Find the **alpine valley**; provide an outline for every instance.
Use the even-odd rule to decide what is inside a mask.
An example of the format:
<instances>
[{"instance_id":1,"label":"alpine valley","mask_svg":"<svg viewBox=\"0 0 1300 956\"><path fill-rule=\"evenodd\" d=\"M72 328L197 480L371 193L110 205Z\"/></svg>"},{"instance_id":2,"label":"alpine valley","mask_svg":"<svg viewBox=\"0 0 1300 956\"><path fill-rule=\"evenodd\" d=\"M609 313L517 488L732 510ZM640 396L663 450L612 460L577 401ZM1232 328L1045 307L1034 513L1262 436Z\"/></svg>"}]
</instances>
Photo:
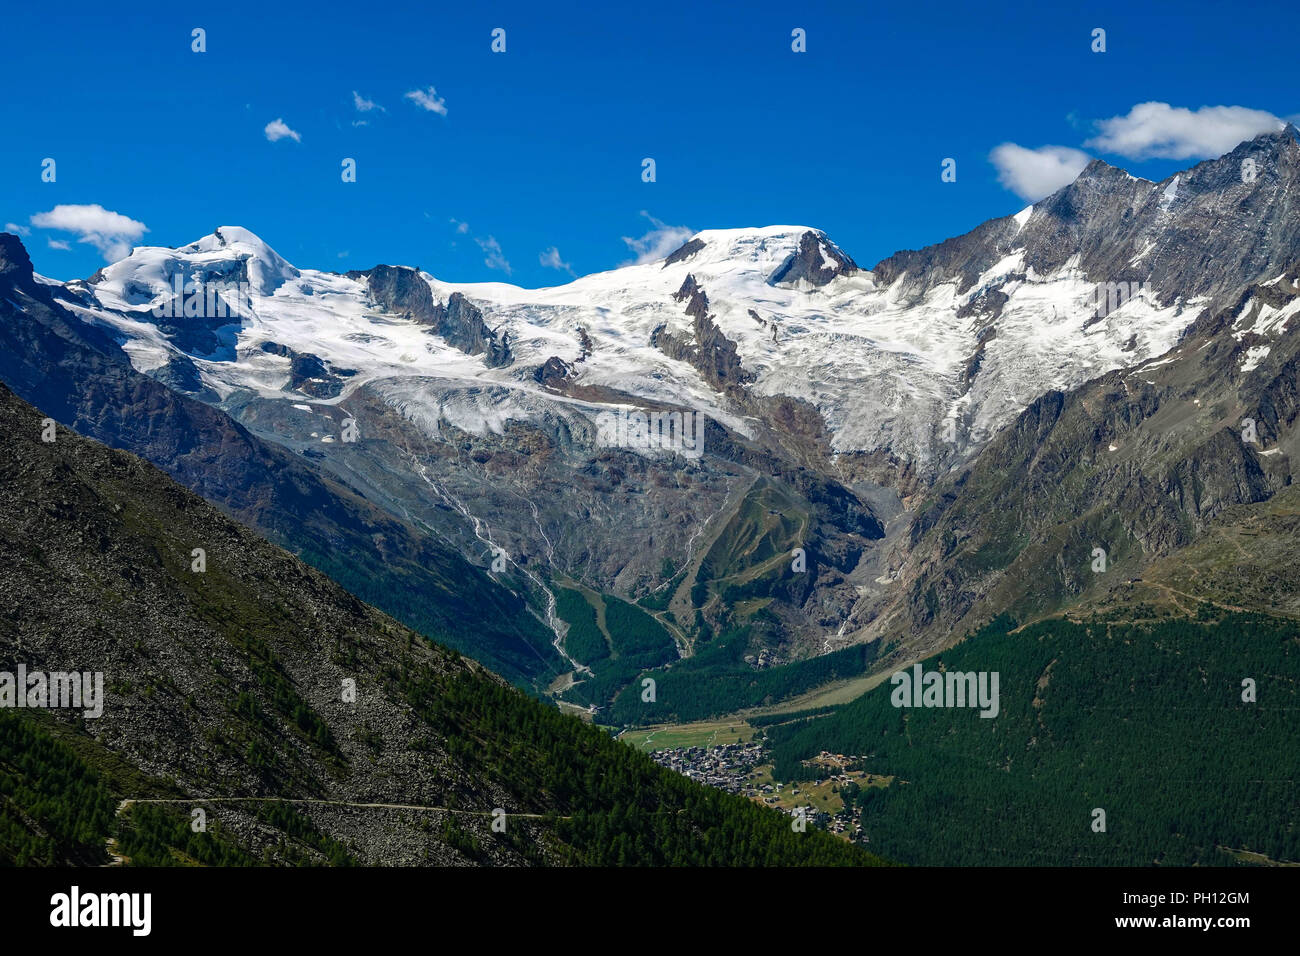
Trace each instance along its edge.
<instances>
[{"instance_id":1,"label":"alpine valley","mask_svg":"<svg viewBox=\"0 0 1300 956\"><path fill-rule=\"evenodd\" d=\"M280 760L225 754L221 782L267 792L291 779L321 798L398 801L406 780L428 789L428 802L520 797L526 785L493 763L476 778L450 700L472 709L486 737L505 730L470 705L470 685L541 722L484 668L543 701L608 728L765 725L778 779L814 779L820 751L850 753L879 785L846 791L883 856L905 862L1220 862L1299 859L1291 796L1272 784L1217 792L1257 807L1224 830L1146 813L1105 851L1060 828L1111 793L1114 819L1160 800L1144 783L1114 787L1096 765L1110 740L1118 763L1140 779L1157 746L1191 802L1277 748L1295 723L1300 505L1292 480L1300 435L1300 195L1300 141L1290 125L1156 183L1096 160L1053 196L954 238L864 267L821 230L803 225L702 231L665 257L541 289L453 282L414 266L386 265L339 274L289 263L248 227L224 226L181 248L140 247L86 279L62 283L36 275L18 236L0 234L0 366L6 419L51 419L88 440L24 464L95 507L97 525L123 521L135 541L165 532L188 565L181 514L211 540L249 539L262 569L236 572L197 604L212 622L228 603L253 620L258 574L285 590L292 635L263 654L257 630L203 631L195 666L229 658L214 683L270 668L259 697L231 716L245 739L269 748L277 722L298 723ZM316 653L330 672L358 660L382 687L371 721L406 726L461 775L439 790L385 749L376 770L303 683ZM903 713L887 706L889 673L926 658L928 670L1001 671L1000 718L982 721L974 709ZM544 860L515 845L491 851L510 861L602 861L593 808L552 782L540 743L530 773L551 783L526 806L552 834ZM96 740L164 793L199 779L178 753L148 753L120 724ZM698 449L608 438L607 420L653 421L656 414L698 422ZM321 812L306 853L381 858L377 835ZM1195 694L1206 739L1237 743L1182 752L1164 706ZM268 853L275 820L245 816L231 852ZM1212 717L1236 705L1243 676L1261 680L1261 716ZM931 839L944 811L982 821L968 842ZM565 717L561 749L591 747L596 767L615 761ZM120 502L124 470L139 472L148 501ZM972 765L961 783L936 784L946 756ZM1107 679L1108 665L1139 676L1132 696ZM108 586L83 567L69 574L97 594ZM3 625L29 643L38 636L7 611ZM148 639L137 653L156 662L174 653ZM171 718L209 726L211 716L181 708ZM18 556L31 536L15 528L4 542ZM1150 741L1134 741L1126 719L1152 727ZM667 786L637 763L638 787ZM437 643L416 655L412 634Z\"/></svg>"}]
</instances>

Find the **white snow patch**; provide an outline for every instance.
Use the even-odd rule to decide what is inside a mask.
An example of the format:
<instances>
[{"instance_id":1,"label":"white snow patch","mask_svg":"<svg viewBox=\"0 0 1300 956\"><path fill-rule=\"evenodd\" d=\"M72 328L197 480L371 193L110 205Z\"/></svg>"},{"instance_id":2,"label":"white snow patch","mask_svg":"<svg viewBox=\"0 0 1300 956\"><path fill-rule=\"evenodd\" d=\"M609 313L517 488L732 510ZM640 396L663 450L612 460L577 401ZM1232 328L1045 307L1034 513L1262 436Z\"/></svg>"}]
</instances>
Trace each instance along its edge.
<instances>
[{"instance_id":1,"label":"white snow patch","mask_svg":"<svg viewBox=\"0 0 1300 956\"><path fill-rule=\"evenodd\" d=\"M1247 373L1257 368L1263 358L1267 357L1270 352L1270 346L1265 345L1259 346L1249 347L1243 358L1240 370L1243 373Z\"/></svg>"},{"instance_id":2,"label":"white snow patch","mask_svg":"<svg viewBox=\"0 0 1300 956\"><path fill-rule=\"evenodd\" d=\"M1178 187L1180 180L1180 175L1175 175L1169 185L1163 190L1161 202L1162 206L1167 206L1176 200Z\"/></svg>"}]
</instances>

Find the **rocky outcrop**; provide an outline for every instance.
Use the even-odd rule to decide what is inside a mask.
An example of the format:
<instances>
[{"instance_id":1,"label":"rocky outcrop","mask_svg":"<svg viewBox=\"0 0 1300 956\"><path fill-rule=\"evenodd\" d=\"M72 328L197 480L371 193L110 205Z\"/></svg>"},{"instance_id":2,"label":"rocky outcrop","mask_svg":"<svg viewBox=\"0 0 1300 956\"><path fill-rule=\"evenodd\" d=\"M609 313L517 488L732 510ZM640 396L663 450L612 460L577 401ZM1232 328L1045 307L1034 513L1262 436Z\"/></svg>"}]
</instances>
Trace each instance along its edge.
<instances>
[{"instance_id":1,"label":"rocky outcrop","mask_svg":"<svg viewBox=\"0 0 1300 956\"><path fill-rule=\"evenodd\" d=\"M672 358L686 362L696 368L713 387L725 392L733 392L755 380L755 375L743 367L734 342L726 338L714 322L714 317L710 314L707 294L698 284L693 274L688 274L681 287L672 297L679 302L686 302L684 312L693 319L694 337L690 339L674 334L661 324L652 332L651 344Z\"/></svg>"},{"instance_id":2,"label":"rocky outcrop","mask_svg":"<svg viewBox=\"0 0 1300 956\"><path fill-rule=\"evenodd\" d=\"M155 379L168 387L208 402L216 400L219 396L204 383L198 367L188 356L180 355L172 358L161 368L153 371L152 375Z\"/></svg>"},{"instance_id":3,"label":"rocky outcrop","mask_svg":"<svg viewBox=\"0 0 1300 956\"><path fill-rule=\"evenodd\" d=\"M533 374L534 380L541 384L551 387L560 387L572 372L572 366L555 356L550 356L544 364L536 369Z\"/></svg>"},{"instance_id":4,"label":"rocky outcrop","mask_svg":"<svg viewBox=\"0 0 1300 956\"><path fill-rule=\"evenodd\" d=\"M458 291L450 295L446 304L437 308L434 324L436 333L453 346L470 355L483 355L485 363L490 367L502 367L511 364L513 360L507 335L490 330L484 321L483 313Z\"/></svg>"},{"instance_id":5,"label":"rocky outcrop","mask_svg":"<svg viewBox=\"0 0 1300 956\"><path fill-rule=\"evenodd\" d=\"M800 238L798 249L772 276L770 280L773 284L801 284L814 287L823 287L837 277L852 275L860 271L857 264L823 235L808 230Z\"/></svg>"},{"instance_id":6,"label":"rocky outcrop","mask_svg":"<svg viewBox=\"0 0 1300 956\"><path fill-rule=\"evenodd\" d=\"M356 375L355 369L337 368L313 354L299 352L287 346L273 342L263 342L259 348L263 352L289 358L290 387L312 397L319 398L333 398L340 394L347 378Z\"/></svg>"},{"instance_id":7,"label":"rocky outcrop","mask_svg":"<svg viewBox=\"0 0 1300 956\"><path fill-rule=\"evenodd\" d=\"M692 238L685 243L664 259L663 268L689 259L705 248L706 243L697 238Z\"/></svg>"},{"instance_id":8,"label":"rocky outcrop","mask_svg":"<svg viewBox=\"0 0 1300 956\"><path fill-rule=\"evenodd\" d=\"M983 363L988 343L996 337L996 328L992 325L982 328L978 336L975 350L968 358L963 368L962 379L964 390L969 390Z\"/></svg>"},{"instance_id":9,"label":"rocky outcrop","mask_svg":"<svg viewBox=\"0 0 1300 956\"><path fill-rule=\"evenodd\" d=\"M452 293L445 304L436 303L431 287L418 271L409 267L380 265L366 272L349 272L348 277L356 279L365 278L372 299L381 310L430 328L452 346L469 355L482 355L488 367L502 367L510 364L513 360L507 336L490 330L484 321L483 313L460 292Z\"/></svg>"},{"instance_id":10,"label":"rocky outcrop","mask_svg":"<svg viewBox=\"0 0 1300 956\"><path fill-rule=\"evenodd\" d=\"M347 277L356 279L365 278L370 296L380 310L425 325L436 324L439 314L430 286L415 269L399 266L378 265L367 272L349 272Z\"/></svg>"}]
</instances>

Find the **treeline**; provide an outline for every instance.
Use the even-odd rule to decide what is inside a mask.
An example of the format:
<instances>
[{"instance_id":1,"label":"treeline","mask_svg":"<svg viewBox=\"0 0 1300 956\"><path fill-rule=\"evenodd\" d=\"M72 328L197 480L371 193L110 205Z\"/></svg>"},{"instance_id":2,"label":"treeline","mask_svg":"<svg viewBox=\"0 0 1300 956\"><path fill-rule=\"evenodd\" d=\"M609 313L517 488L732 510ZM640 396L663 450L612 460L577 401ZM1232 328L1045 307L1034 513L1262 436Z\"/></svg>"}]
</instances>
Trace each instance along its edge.
<instances>
[{"instance_id":1,"label":"treeline","mask_svg":"<svg viewBox=\"0 0 1300 956\"><path fill-rule=\"evenodd\" d=\"M609 720L622 726L705 719L753 707L769 705L832 681L863 674L874 660L879 649L877 643L857 645L811 659L758 670L742 659L749 645L747 627L733 629L699 650L696 655L643 675L655 679L655 701L644 701L640 680L619 693L610 711Z\"/></svg>"},{"instance_id":2,"label":"treeline","mask_svg":"<svg viewBox=\"0 0 1300 956\"><path fill-rule=\"evenodd\" d=\"M1300 651L1296 623L1262 616L1213 612L1192 620L1141 623L1096 619L1080 624L1051 619L1014 634L1003 620L923 664L926 669L998 672L1000 714L984 720L974 708L902 708L893 706L888 682L828 717L768 728L778 779L805 779L819 773L801 762L823 750L865 757L864 770L897 778L889 788L865 788L849 796L863 809L863 824L874 849L892 859L915 864L1180 865L1232 863L1221 847L1250 850L1275 860L1300 861L1300 749ZM1257 700L1243 702L1245 679L1255 680ZM1105 811L1105 832L1094 832L1095 809Z\"/></svg>"}]
</instances>

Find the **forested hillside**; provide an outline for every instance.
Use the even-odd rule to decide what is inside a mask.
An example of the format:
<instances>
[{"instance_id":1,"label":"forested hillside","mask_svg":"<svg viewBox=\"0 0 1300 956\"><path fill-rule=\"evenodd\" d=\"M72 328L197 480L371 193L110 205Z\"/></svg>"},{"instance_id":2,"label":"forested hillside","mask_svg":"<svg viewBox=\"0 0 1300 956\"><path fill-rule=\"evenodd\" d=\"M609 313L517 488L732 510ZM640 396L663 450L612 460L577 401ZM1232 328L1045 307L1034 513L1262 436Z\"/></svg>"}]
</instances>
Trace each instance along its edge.
<instances>
[{"instance_id":1,"label":"forested hillside","mask_svg":"<svg viewBox=\"0 0 1300 956\"><path fill-rule=\"evenodd\" d=\"M1300 630L1294 621L1203 608L1198 618L1133 621L1128 615L1075 622L1056 618L1014 632L1006 619L996 621L964 642L923 663L926 670L999 672L1001 710L994 719L982 719L975 708L895 708L888 682L830 716L769 728L778 777L797 779L820 775L801 762L825 749L861 758L855 765L894 778L891 784L846 793L864 808L863 821L874 851L911 864L1175 865L1233 863L1233 851L1248 851L1276 861L1300 861L1300 752L1294 747L1300 727ZM1097 809L1105 811L1105 832L1093 831ZM1255 701L1243 701L1246 680L1254 681Z\"/></svg>"}]
</instances>

